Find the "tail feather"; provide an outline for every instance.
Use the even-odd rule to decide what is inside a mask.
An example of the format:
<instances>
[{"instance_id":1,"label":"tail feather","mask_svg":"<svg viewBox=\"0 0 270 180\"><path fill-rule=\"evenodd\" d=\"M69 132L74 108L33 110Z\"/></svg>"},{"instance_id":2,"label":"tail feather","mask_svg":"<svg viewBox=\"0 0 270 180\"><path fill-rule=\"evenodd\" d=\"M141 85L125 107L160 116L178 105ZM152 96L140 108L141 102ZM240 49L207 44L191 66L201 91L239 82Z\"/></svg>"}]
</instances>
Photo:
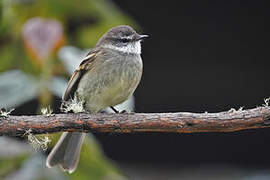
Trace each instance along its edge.
<instances>
[{"instance_id":1,"label":"tail feather","mask_svg":"<svg viewBox=\"0 0 270 180\"><path fill-rule=\"evenodd\" d=\"M81 149L84 137L85 137L85 133L80 133L76 132L74 133L70 133L64 132L61 136L59 140L50 153L47 159L46 163L47 167L51 168L52 167L56 165L58 165L65 171L69 171L67 172L72 173L76 168L78 164Z\"/></svg>"}]
</instances>

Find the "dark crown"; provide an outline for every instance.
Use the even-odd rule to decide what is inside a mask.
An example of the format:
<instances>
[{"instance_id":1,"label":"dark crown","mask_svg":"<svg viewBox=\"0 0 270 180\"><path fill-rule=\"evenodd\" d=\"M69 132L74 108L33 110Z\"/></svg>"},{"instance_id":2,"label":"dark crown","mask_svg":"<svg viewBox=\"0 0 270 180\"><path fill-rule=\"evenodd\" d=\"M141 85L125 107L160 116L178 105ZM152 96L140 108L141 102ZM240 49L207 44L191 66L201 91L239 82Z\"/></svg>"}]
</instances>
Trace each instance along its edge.
<instances>
[{"instance_id":1,"label":"dark crown","mask_svg":"<svg viewBox=\"0 0 270 180\"><path fill-rule=\"evenodd\" d=\"M135 30L129 26L125 25L121 25L116 27L115 27L111 29L102 36L99 40L97 44L97 46L99 46L105 43L109 43L109 42L114 44L125 43L126 43L137 40L140 36L141 35L137 34Z\"/></svg>"}]
</instances>

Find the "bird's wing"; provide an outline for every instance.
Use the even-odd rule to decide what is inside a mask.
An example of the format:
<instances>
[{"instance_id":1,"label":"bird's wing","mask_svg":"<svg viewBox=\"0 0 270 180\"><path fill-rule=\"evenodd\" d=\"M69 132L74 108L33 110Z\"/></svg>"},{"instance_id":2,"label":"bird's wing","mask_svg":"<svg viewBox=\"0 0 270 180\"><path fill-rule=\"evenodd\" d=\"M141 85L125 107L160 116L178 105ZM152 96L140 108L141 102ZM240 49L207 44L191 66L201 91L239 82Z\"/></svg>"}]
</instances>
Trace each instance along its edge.
<instances>
[{"instance_id":1,"label":"bird's wing","mask_svg":"<svg viewBox=\"0 0 270 180\"><path fill-rule=\"evenodd\" d=\"M91 50L83 60L80 65L75 71L71 77L69 81L66 89L62 97L63 100L66 101L72 98L74 98L74 94L77 89L79 83L82 77L88 69L89 70L92 66L92 65L96 58L98 51L93 49L94 50Z\"/></svg>"}]
</instances>

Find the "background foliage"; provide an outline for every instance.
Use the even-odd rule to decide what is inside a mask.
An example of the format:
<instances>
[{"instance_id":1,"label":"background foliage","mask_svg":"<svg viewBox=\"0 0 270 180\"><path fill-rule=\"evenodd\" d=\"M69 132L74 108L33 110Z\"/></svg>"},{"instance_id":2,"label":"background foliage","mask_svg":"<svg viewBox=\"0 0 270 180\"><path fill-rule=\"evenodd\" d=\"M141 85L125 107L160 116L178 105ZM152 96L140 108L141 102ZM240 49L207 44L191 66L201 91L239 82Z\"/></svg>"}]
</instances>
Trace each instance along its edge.
<instances>
[{"instance_id":1,"label":"background foliage","mask_svg":"<svg viewBox=\"0 0 270 180\"><path fill-rule=\"evenodd\" d=\"M58 103L66 86L67 80L70 75L80 62L80 60L97 41L102 34L112 27L122 24L128 24L136 27L135 22L125 14L109 0L41 0L2 0L0 3L0 71L0 107L9 109L21 106L34 99L38 99L38 107L30 106L35 109L34 113L40 113L40 107L54 106L54 112L58 112L58 107L53 104ZM47 169L45 166L45 154L41 152L36 152L29 146L27 141L21 141L8 138L0 137L0 179L16 179L17 176L22 179L125 179L117 169L114 164L105 157L99 145L93 136L89 135L82 149L81 158L78 169L72 174L63 173L55 169ZM55 143L57 139L54 135L49 135L52 140L50 147Z\"/></svg>"}]
</instances>

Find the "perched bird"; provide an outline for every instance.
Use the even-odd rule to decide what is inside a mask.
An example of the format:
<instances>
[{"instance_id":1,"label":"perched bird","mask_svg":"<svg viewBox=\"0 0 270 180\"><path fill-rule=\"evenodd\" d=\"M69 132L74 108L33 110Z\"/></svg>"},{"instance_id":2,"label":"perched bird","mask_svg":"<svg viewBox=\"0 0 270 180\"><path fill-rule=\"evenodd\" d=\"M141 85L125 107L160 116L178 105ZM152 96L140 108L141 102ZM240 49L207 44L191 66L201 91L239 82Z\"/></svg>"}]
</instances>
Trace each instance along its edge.
<instances>
[{"instance_id":1,"label":"perched bird","mask_svg":"<svg viewBox=\"0 0 270 180\"><path fill-rule=\"evenodd\" d=\"M133 94L141 79L143 66L141 56L141 40L149 36L147 35L140 35L133 29L129 26L125 25L121 25L111 29L102 36L98 41L95 47L88 53L70 79L65 92L62 98L65 102L75 98L81 100L84 105L84 109L91 113L96 113L110 106L116 113L118 111L112 107L123 102L129 98ZM46 163L47 167L51 167L58 165L65 171L72 173L77 167L82 144L86 133L73 132L75 133L64 132L61 137L50 153Z\"/></svg>"}]
</instances>

